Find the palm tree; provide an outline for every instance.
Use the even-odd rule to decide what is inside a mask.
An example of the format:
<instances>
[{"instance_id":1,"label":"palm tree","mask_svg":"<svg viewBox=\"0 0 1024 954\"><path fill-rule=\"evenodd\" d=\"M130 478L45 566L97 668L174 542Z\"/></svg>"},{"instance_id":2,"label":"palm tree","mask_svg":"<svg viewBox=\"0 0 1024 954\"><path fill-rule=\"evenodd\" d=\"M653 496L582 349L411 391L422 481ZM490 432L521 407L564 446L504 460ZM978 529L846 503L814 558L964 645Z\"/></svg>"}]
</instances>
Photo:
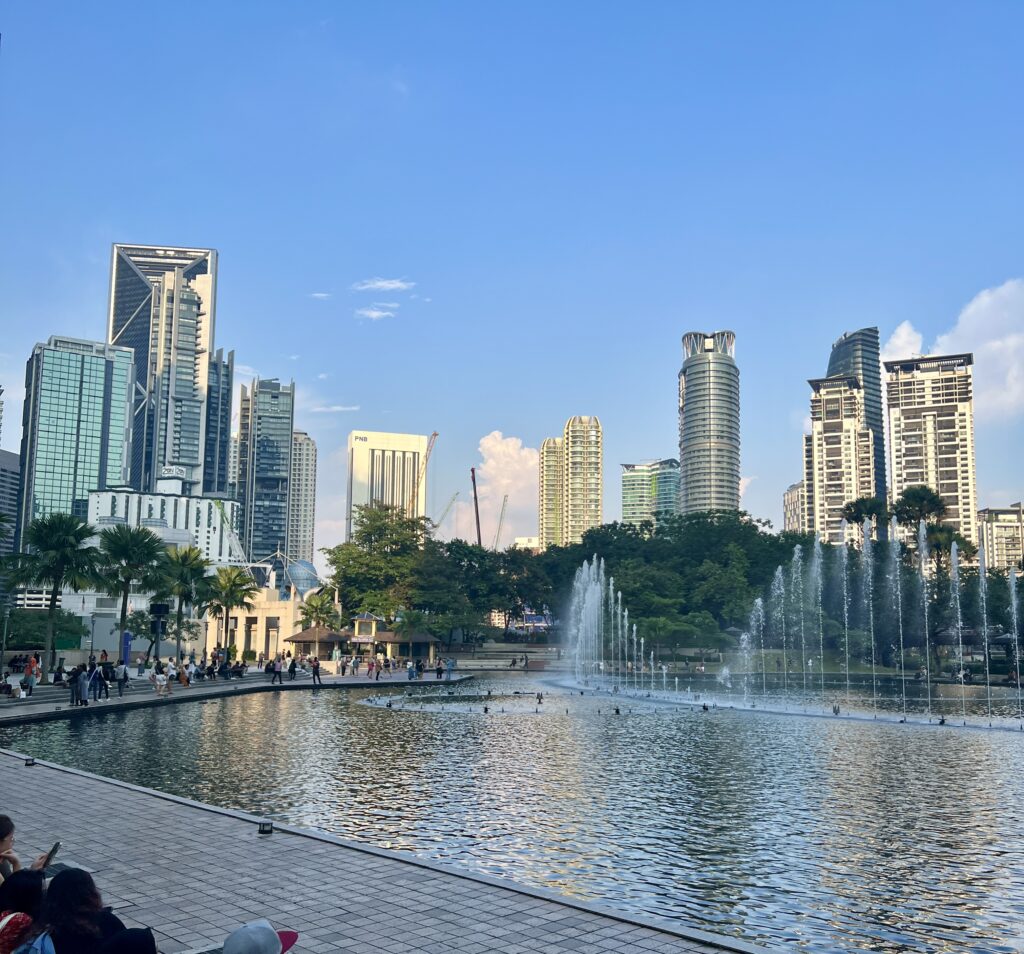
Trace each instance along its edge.
<instances>
[{"instance_id":1,"label":"palm tree","mask_svg":"<svg viewBox=\"0 0 1024 954\"><path fill-rule=\"evenodd\" d=\"M132 527L120 524L104 529L100 534L101 563L98 569L98 583L111 596L120 597L121 604L119 633L124 633L128 614L128 604L132 586L136 584L145 592L166 592L167 580L167 547L158 535L146 527Z\"/></svg>"},{"instance_id":2,"label":"palm tree","mask_svg":"<svg viewBox=\"0 0 1024 954\"><path fill-rule=\"evenodd\" d=\"M184 609L186 604L192 607L205 603L209 595L209 582L207 574L210 565L199 548L192 546L172 547L167 556L167 568L170 593L177 598L175 637L176 645L176 661L181 659L181 645L184 617Z\"/></svg>"},{"instance_id":3,"label":"palm tree","mask_svg":"<svg viewBox=\"0 0 1024 954\"><path fill-rule=\"evenodd\" d=\"M952 544L956 543L960 559L973 559L977 554L977 548L969 541L951 527L938 524L928 524L926 534L928 548L935 562L935 567L937 571L941 570L944 560L951 558Z\"/></svg>"},{"instance_id":4,"label":"palm tree","mask_svg":"<svg viewBox=\"0 0 1024 954\"><path fill-rule=\"evenodd\" d=\"M862 526L868 518L872 518L876 527L889 522L889 512L884 500L877 497L861 497L847 503L842 507L841 515L847 522Z\"/></svg>"},{"instance_id":5,"label":"palm tree","mask_svg":"<svg viewBox=\"0 0 1024 954\"><path fill-rule=\"evenodd\" d=\"M334 592L329 589L323 589L307 596L299 609L299 619L296 623L304 629L316 627L339 628L341 624L340 613L334 601Z\"/></svg>"},{"instance_id":6,"label":"palm tree","mask_svg":"<svg viewBox=\"0 0 1024 954\"><path fill-rule=\"evenodd\" d=\"M916 528L922 521L940 523L947 513L947 506L941 497L929 487L924 485L914 485L906 488L894 504L893 513L901 525Z\"/></svg>"},{"instance_id":7,"label":"palm tree","mask_svg":"<svg viewBox=\"0 0 1024 954\"><path fill-rule=\"evenodd\" d=\"M48 670L55 667L54 630L58 598L63 588L68 587L76 591L88 585L94 580L100 555L96 547L88 543L97 530L78 517L62 513L56 513L33 520L25 530L22 541L25 551L8 558L7 564L10 569L9 580L12 585L50 587L45 643L45 654L50 664L43 666L42 685L48 682Z\"/></svg>"},{"instance_id":8,"label":"palm tree","mask_svg":"<svg viewBox=\"0 0 1024 954\"><path fill-rule=\"evenodd\" d=\"M252 609L253 600L261 588L245 568L230 566L218 568L216 574L209 582L210 591L207 603L208 610L215 618L224 620L224 632L221 644L226 650L227 642L227 622L232 610L241 608Z\"/></svg>"}]
</instances>

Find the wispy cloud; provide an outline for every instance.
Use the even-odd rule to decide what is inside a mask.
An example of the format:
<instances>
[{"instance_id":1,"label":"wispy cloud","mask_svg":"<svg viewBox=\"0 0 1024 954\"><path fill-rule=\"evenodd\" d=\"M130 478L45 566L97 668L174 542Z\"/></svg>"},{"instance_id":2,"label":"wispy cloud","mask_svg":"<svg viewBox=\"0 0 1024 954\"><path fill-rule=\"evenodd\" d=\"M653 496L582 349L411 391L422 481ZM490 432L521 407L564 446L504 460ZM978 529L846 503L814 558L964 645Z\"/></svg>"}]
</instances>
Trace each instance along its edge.
<instances>
[{"instance_id":1,"label":"wispy cloud","mask_svg":"<svg viewBox=\"0 0 1024 954\"><path fill-rule=\"evenodd\" d=\"M371 307L355 310L355 316L365 318L375 321L385 318L394 317L394 311Z\"/></svg>"},{"instance_id":2,"label":"wispy cloud","mask_svg":"<svg viewBox=\"0 0 1024 954\"><path fill-rule=\"evenodd\" d=\"M329 373L324 372L317 375L318 380L327 380L329 377Z\"/></svg>"},{"instance_id":3,"label":"wispy cloud","mask_svg":"<svg viewBox=\"0 0 1024 954\"><path fill-rule=\"evenodd\" d=\"M309 294L309 297L315 299L320 300L324 300L332 298L332 293L326 292L314 292Z\"/></svg>"},{"instance_id":4,"label":"wispy cloud","mask_svg":"<svg viewBox=\"0 0 1024 954\"><path fill-rule=\"evenodd\" d=\"M297 354L292 354L290 355L289 356L289 360L296 361L300 359L301 355Z\"/></svg>"},{"instance_id":5,"label":"wispy cloud","mask_svg":"<svg viewBox=\"0 0 1024 954\"><path fill-rule=\"evenodd\" d=\"M405 291L414 287L416 282L401 278L388 279L379 277L365 280L356 283L351 287L355 291Z\"/></svg>"},{"instance_id":6,"label":"wispy cloud","mask_svg":"<svg viewBox=\"0 0 1024 954\"><path fill-rule=\"evenodd\" d=\"M397 309L401 306L399 302L373 302L373 306L375 307L387 309Z\"/></svg>"},{"instance_id":7,"label":"wispy cloud","mask_svg":"<svg viewBox=\"0 0 1024 954\"><path fill-rule=\"evenodd\" d=\"M321 405L310 408L310 413L336 413L351 412L360 410L360 405Z\"/></svg>"}]
</instances>

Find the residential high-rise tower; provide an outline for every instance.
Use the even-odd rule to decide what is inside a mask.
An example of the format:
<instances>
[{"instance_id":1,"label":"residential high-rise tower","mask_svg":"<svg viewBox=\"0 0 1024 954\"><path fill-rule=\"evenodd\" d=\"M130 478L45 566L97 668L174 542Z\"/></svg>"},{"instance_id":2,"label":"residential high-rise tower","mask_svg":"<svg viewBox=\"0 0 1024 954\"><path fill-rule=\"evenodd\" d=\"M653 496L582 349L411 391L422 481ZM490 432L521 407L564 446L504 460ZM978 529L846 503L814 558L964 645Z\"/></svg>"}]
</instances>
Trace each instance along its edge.
<instances>
[{"instance_id":1,"label":"residential high-rise tower","mask_svg":"<svg viewBox=\"0 0 1024 954\"><path fill-rule=\"evenodd\" d=\"M977 505L973 415L972 354L926 356L885 362L892 462L892 499L897 499L908 486L927 485L942 498L948 508L943 523L977 545Z\"/></svg>"},{"instance_id":2,"label":"residential high-rise tower","mask_svg":"<svg viewBox=\"0 0 1024 954\"><path fill-rule=\"evenodd\" d=\"M294 431L293 436L289 507L288 554L289 558L313 562L314 542L317 448L315 441L304 431Z\"/></svg>"},{"instance_id":3,"label":"residential high-rise tower","mask_svg":"<svg viewBox=\"0 0 1024 954\"><path fill-rule=\"evenodd\" d=\"M547 438L542 441L539 457L538 539L540 549L546 549L551 546L560 546L562 542L563 482L563 439L559 438Z\"/></svg>"},{"instance_id":4,"label":"residential high-rise tower","mask_svg":"<svg viewBox=\"0 0 1024 954\"><path fill-rule=\"evenodd\" d=\"M601 524L603 520L603 436L600 422L596 416L575 416L566 421L561 438L548 438L543 441L540 454L538 502L539 544L542 549L554 545L565 546L579 542L586 531Z\"/></svg>"},{"instance_id":5,"label":"residential high-rise tower","mask_svg":"<svg viewBox=\"0 0 1024 954\"><path fill-rule=\"evenodd\" d=\"M622 509L622 522L637 525L644 521L657 522L659 515L674 514L678 505L679 487L679 462L673 458L633 464L623 464L621 479Z\"/></svg>"},{"instance_id":6,"label":"residential high-rise tower","mask_svg":"<svg viewBox=\"0 0 1024 954\"><path fill-rule=\"evenodd\" d=\"M717 331L712 333L688 332L682 338L684 360L679 376L679 449L680 477L679 512L684 513L721 509L738 510L740 497L740 406L739 371L734 358L735 334L730 331Z\"/></svg>"},{"instance_id":7,"label":"residential high-rise tower","mask_svg":"<svg viewBox=\"0 0 1024 954\"><path fill-rule=\"evenodd\" d=\"M53 336L44 344L37 344L27 364L20 465L21 471L17 541L32 520L58 511L86 518L89 492L128 483L130 476L130 451L132 444L132 393L134 385L134 363L132 350L97 342Z\"/></svg>"},{"instance_id":8,"label":"residential high-rise tower","mask_svg":"<svg viewBox=\"0 0 1024 954\"><path fill-rule=\"evenodd\" d=\"M294 383L283 385L276 379L255 379L250 387L242 386L240 391L239 456L238 490L241 506L242 542L252 561L262 561L279 550L288 555L290 543L288 535L294 413Z\"/></svg>"},{"instance_id":9,"label":"residential high-rise tower","mask_svg":"<svg viewBox=\"0 0 1024 954\"><path fill-rule=\"evenodd\" d=\"M226 496L231 494L230 450L234 361L234 351L229 352L225 360L222 350L218 350L210 359L208 389L206 407L206 434L204 444L204 459L202 492L209 495Z\"/></svg>"},{"instance_id":10,"label":"residential high-rise tower","mask_svg":"<svg viewBox=\"0 0 1024 954\"><path fill-rule=\"evenodd\" d=\"M114 244L112 256L107 342L134 350L135 373L133 440L131 470L133 487L151 491L161 476L181 477L195 494L217 486L219 475L208 480L204 472L208 460L219 460L219 450L207 449L211 368L214 343L217 267L217 252L210 249ZM225 439L216 428L212 440Z\"/></svg>"}]
</instances>

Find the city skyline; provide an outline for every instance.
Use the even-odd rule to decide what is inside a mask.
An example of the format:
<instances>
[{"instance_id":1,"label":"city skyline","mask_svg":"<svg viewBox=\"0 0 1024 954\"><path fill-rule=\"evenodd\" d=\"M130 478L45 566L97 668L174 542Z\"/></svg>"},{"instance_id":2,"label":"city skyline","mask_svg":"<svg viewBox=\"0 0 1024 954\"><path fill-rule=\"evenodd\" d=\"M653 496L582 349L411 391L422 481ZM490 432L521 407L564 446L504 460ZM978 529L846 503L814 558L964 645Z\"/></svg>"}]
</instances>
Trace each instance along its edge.
<instances>
[{"instance_id":1,"label":"city skyline","mask_svg":"<svg viewBox=\"0 0 1024 954\"><path fill-rule=\"evenodd\" d=\"M162 158L154 169L108 168L109 150L128 152L126 132L101 104L134 27L70 10L65 34L32 10L15 11L5 31L2 70L10 132L28 147L4 158L8 179L19 182L3 240L5 449L17 452L24 363L36 343L52 335L103 340L111 244L130 240L219 250L216 347L236 351L236 382L259 376L296 380L296 424L319 444L317 547L343 540L345 435L353 428L441 434L432 459L427 513L438 514L455 491L461 494L444 533L466 536L470 465L482 475L484 538L492 535L503 493L510 494L504 539L536 534L536 457L553 409L584 408L602 420L607 468L676 454L675 388L679 336L692 326L735 329L741 377L742 507L781 526L781 493L798 478L809 379L823 374L822 357L841 334L875 324L887 359L905 359L917 352L974 353L978 507L1002 508L1024 497L1008 448L1024 440L1024 393L1009 371L1021 359L1024 292L1020 266L1021 190L1014 169L1022 132L1003 121L1018 64L1009 41L1021 19L1015 12L927 23L906 10L892 14L870 78L856 70L862 45L878 43L875 17L836 12L820 24L818 48L787 36L793 18L752 11L738 33L722 14L660 10L646 25L637 13L596 19L589 29L615 43L621 67L605 78L597 67L602 41L573 70L549 65L533 78L518 71L519 57L489 41L472 14L434 29L416 10L382 42L375 11L348 12L324 26L306 7L280 45L281 64L296 75L277 92L234 44L212 46L229 21L214 11L209 35L161 39L216 96L195 109L195 134L206 141L202 202L195 201L195 176ZM525 7L508 26L541 58L572 23L566 15ZM72 82L70 49L84 35L98 43L96 74ZM233 142L253 134L269 147L242 169ZM42 122L52 98L69 96L66 127L51 130ZM257 8L249 25L254 40L276 35L269 15ZM605 481L605 520L620 514L617 482ZM705 39L682 64L673 45L690 34ZM644 155L620 147L640 134L656 137ZM988 140L983 167L971 164L967 143ZM478 45L472 56L449 54L471 34ZM57 143L69 134L82 144L73 157ZM540 136L547 145L543 170L532 159ZM960 65L953 88L944 80L953 55ZM619 110L617 87L637 93ZM259 100L271 107L251 116L245 104ZM985 35L984 57L966 40ZM496 114L514 117L508 130L493 122ZM302 102L295 116L273 106ZM144 95L127 89L127 109ZM259 216L250 206L259 182Z\"/></svg>"}]
</instances>

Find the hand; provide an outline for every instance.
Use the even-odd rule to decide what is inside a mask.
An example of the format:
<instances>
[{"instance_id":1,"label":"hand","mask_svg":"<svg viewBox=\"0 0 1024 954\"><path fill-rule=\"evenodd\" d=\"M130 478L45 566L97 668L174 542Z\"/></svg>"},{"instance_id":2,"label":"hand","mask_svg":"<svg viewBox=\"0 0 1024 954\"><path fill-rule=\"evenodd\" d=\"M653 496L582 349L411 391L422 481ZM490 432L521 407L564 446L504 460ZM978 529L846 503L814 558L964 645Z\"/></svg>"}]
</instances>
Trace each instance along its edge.
<instances>
[{"instance_id":1,"label":"hand","mask_svg":"<svg viewBox=\"0 0 1024 954\"><path fill-rule=\"evenodd\" d=\"M16 854L11 850L7 850L7 851L0 853L0 859L8 862L11 866L12 872L19 871L21 868L21 864Z\"/></svg>"},{"instance_id":2,"label":"hand","mask_svg":"<svg viewBox=\"0 0 1024 954\"><path fill-rule=\"evenodd\" d=\"M44 853L39 856L31 865L31 870L44 870L48 856L48 855Z\"/></svg>"}]
</instances>

